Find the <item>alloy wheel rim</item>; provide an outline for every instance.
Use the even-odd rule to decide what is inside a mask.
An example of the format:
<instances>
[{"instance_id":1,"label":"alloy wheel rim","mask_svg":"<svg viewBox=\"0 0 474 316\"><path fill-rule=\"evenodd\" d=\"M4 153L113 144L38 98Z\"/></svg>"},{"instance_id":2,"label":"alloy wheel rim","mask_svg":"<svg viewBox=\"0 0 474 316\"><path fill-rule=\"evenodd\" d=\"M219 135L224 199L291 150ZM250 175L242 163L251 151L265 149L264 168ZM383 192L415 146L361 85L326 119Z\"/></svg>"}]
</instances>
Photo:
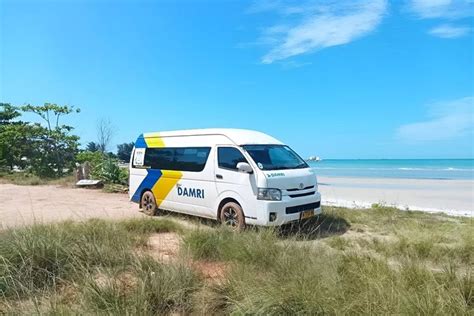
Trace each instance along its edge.
<instances>
[{"instance_id":1,"label":"alloy wheel rim","mask_svg":"<svg viewBox=\"0 0 474 316\"><path fill-rule=\"evenodd\" d=\"M235 227L238 225L238 214L233 207L227 207L229 208L225 209L223 214L224 216L224 222L225 224L230 226Z\"/></svg>"},{"instance_id":2,"label":"alloy wheel rim","mask_svg":"<svg viewBox=\"0 0 474 316\"><path fill-rule=\"evenodd\" d=\"M146 195L144 198L144 206L147 211L152 209L153 207L153 202L150 196Z\"/></svg>"}]
</instances>

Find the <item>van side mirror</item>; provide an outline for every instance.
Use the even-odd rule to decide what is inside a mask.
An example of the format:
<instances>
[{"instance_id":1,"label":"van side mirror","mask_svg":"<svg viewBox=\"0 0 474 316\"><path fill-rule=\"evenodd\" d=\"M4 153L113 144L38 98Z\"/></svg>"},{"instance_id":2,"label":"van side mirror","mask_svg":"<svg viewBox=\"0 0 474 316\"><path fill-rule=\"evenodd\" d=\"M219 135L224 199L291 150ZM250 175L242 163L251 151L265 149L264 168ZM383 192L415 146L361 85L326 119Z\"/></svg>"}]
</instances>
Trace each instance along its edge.
<instances>
[{"instance_id":1,"label":"van side mirror","mask_svg":"<svg viewBox=\"0 0 474 316\"><path fill-rule=\"evenodd\" d=\"M239 162L236 166L239 172L248 173L250 174L253 173L253 169L252 168L248 163L244 162Z\"/></svg>"}]
</instances>

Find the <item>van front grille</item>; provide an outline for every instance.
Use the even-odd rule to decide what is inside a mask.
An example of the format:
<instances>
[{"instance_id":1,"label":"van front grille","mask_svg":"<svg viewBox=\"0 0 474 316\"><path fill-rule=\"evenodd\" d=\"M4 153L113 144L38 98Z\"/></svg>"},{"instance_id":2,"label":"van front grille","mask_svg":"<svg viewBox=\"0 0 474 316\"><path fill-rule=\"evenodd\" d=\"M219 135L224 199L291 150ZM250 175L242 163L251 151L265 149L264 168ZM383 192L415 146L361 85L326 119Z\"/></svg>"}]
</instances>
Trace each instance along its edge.
<instances>
[{"instance_id":1,"label":"van front grille","mask_svg":"<svg viewBox=\"0 0 474 316\"><path fill-rule=\"evenodd\" d=\"M316 191L312 191L310 192L298 194L295 194L289 195L289 197L294 198L300 197L307 196L315 194Z\"/></svg>"},{"instance_id":2,"label":"van front grille","mask_svg":"<svg viewBox=\"0 0 474 316\"><path fill-rule=\"evenodd\" d=\"M299 188L295 188L287 189L287 191L291 192L296 191L305 190L314 188L314 185L310 185L312 186L308 186L301 189Z\"/></svg>"},{"instance_id":3,"label":"van front grille","mask_svg":"<svg viewBox=\"0 0 474 316\"><path fill-rule=\"evenodd\" d=\"M292 214L301 212L307 210L315 209L319 208L321 204L320 201L316 202L307 204L289 207L286 208L286 214Z\"/></svg>"}]
</instances>

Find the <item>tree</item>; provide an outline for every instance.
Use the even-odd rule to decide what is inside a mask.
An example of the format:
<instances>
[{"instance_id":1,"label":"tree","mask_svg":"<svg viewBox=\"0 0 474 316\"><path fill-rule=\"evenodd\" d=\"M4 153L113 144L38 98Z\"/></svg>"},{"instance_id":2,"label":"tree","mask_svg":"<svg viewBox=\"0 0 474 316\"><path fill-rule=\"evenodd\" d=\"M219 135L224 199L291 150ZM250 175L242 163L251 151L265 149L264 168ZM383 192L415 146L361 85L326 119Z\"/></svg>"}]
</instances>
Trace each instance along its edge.
<instances>
[{"instance_id":1,"label":"tree","mask_svg":"<svg viewBox=\"0 0 474 316\"><path fill-rule=\"evenodd\" d=\"M13 123L12 120L20 116L21 116L21 114L16 107L15 107L8 103L0 103L0 126L2 126Z\"/></svg>"},{"instance_id":2,"label":"tree","mask_svg":"<svg viewBox=\"0 0 474 316\"><path fill-rule=\"evenodd\" d=\"M33 150L30 159L30 165L34 173L40 176L47 177L55 177L62 176L65 170L71 170L74 166L75 155L78 151L78 144L79 137L71 134L73 127L66 125L59 125L60 117L73 113L79 113L81 110L68 106L60 106L56 104L46 103L42 106L27 105L21 107L21 111L34 113L41 117L46 123L46 128L37 123L30 125L32 128L30 135L30 144Z\"/></svg>"},{"instance_id":3,"label":"tree","mask_svg":"<svg viewBox=\"0 0 474 316\"><path fill-rule=\"evenodd\" d=\"M97 136L98 140L99 150L105 153L106 152L112 138L113 134L113 128L109 120L103 119L102 119L98 121L97 126Z\"/></svg>"},{"instance_id":4,"label":"tree","mask_svg":"<svg viewBox=\"0 0 474 316\"><path fill-rule=\"evenodd\" d=\"M124 161L130 161L131 153L133 149L134 145L134 142L130 142L132 143L125 143L117 145L117 155L119 160Z\"/></svg>"},{"instance_id":5,"label":"tree","mask_svg":"<svg viewBox=\"0 0 474 316\"><path fill-rule=\"evenodd\" d=\"M97 143L93 142L89 142L86 147L86 151L93 152L101 151L100 149L100 145Z\"/></svg>"},{"instance_id":6,"label":"tree","mask_svg":"<svg viewBox=\"0 0 474 316\"><path fill-rule=\"evenodd\" d=\"M15 167L23 168L26 166L26 162L23 158L27 156L31 153L31 149L28 136L32 133L32 127L26 123L21 121L12 121L22 115L18 110L18 108L6 103L0 103L0 169L7 169L11 170Z\"/></svg>"}]
</instances>

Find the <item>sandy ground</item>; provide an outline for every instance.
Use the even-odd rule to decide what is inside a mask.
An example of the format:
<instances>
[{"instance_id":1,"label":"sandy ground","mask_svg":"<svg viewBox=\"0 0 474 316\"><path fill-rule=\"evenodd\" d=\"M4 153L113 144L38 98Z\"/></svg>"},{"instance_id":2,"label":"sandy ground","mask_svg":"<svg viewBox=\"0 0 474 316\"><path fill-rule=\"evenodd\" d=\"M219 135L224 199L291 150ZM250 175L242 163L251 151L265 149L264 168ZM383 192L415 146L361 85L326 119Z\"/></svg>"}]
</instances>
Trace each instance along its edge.
<instances>
[{"instance_id":1,"label":"sandy ground","mask_svg":"<svg viewBox=\"0 0 474 316\"><path fill-rule=\"evenodd\" d=\"M323 199L323 204L351 207L368 207L375 202L395 206L403 209L422 210L432 212L442 211L451 215L474 216L474 180L425 180L393 179L339 178L319 177L319 186ZM115 219L146 216L139 212L136 204L129 202L127 194L112 194L94 190L67 188L55 186L19 186L11 184L0 184L0 227L6 227L26 225L38 222L55 222L69 219L74 220L84 220L90 218L102 218Z\"/></svg>"},{"instance_id":2,"label":"sandy ground","mask_svg":"<svg viewBox=\"0 0 474 316\"><path fill-rule=\"evenodd\" d=\"M90 218L107 218L112 219L136 217L144 215L138 211L138 205L128 202L128 195L124 194L115 194L105 193L95 190L69 188L50 186L20 186L9 184L0 184L0 226L5 227L18 226L31 224L35 222L50 222L61 221L69 219L74 220L84 220Z\"/></svg>"},{"instance_id":3,"label":"sandy ground","mask_svg":"<svg viewBox=\"0 0 474 316\"><path fill-rule=\"evenodd\" d=\"M468 180L394 179L352 178L323 177L319 177L319 188L321 192L323 200L323 204L351 207L367 207L374 203L381 203L387 205L392 205L402 209L419 210L431 212L444 212L451 215L468 216L474 216L474 180Z\"/></svg>"}]
</instances>

